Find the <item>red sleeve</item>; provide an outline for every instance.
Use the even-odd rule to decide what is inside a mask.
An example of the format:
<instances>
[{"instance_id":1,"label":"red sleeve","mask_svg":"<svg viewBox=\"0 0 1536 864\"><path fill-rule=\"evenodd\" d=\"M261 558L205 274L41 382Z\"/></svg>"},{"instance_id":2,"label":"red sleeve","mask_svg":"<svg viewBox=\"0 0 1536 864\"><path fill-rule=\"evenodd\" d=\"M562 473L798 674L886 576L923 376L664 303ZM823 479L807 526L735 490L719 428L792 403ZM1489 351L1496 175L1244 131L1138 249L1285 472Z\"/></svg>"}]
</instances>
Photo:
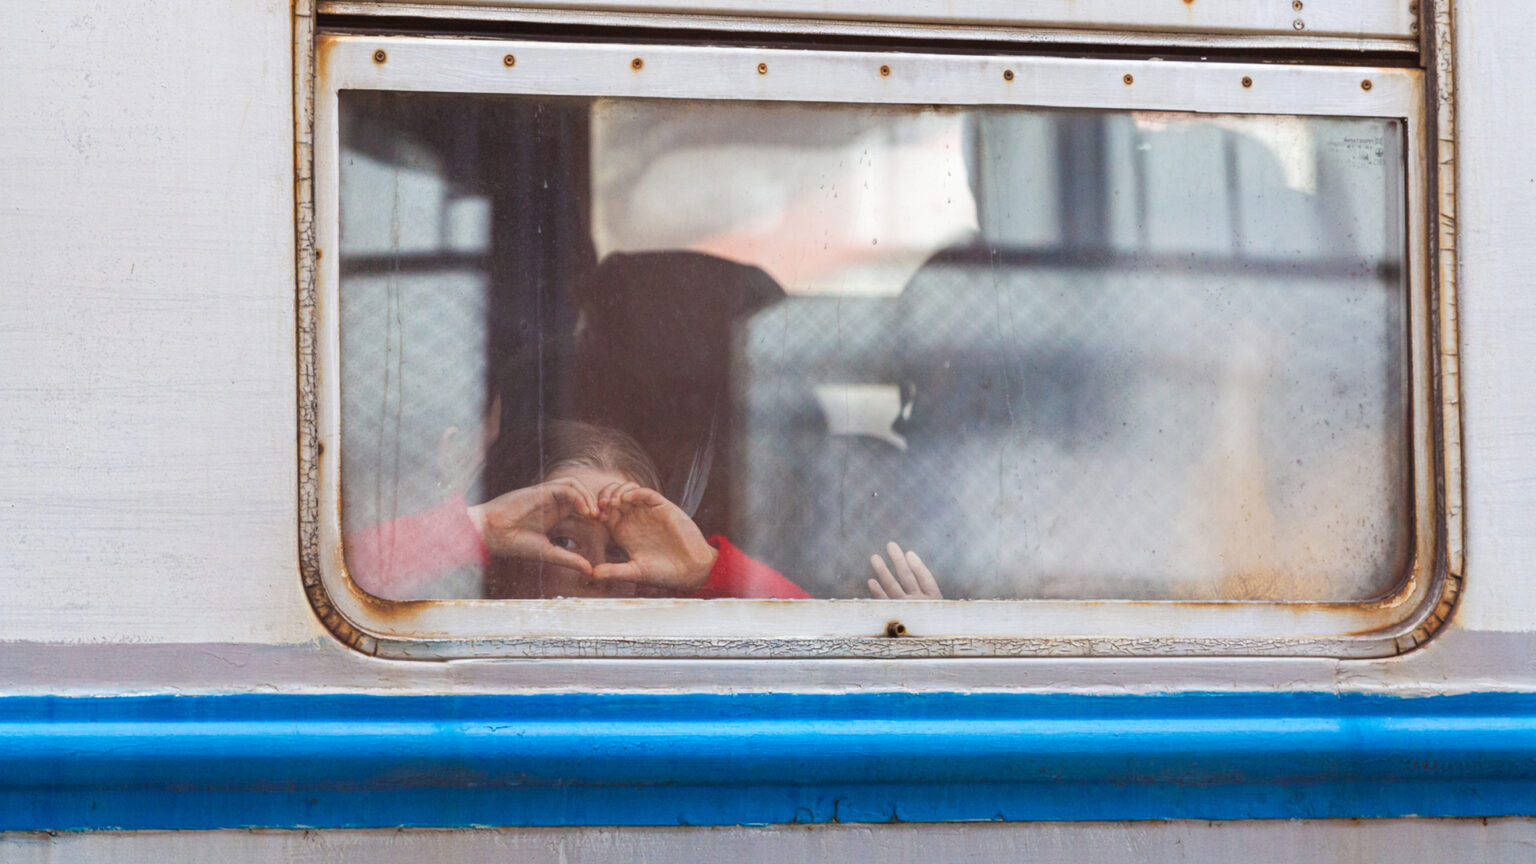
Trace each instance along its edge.
<instances>
[{"instance_id":1,"label":"red sleeve","mask_svg":"<svg viewBox=\"0 0 1536 864\"><path fill-rule=\"evenodd\" d=\"M709 538L708 543L717 549L719 554L706 582L694 596L698 598L808 599L812 596L773 569L752 559L722 536L716 535Z\"/></svg>"},{"instance_id":2,"label":"red sleeve","mask_svg":"<svg viewBox=\"0 0 1536 864\"><path fill-rule=\"evenodd\" d=\"M458 495L428 511L400 518L344 536L344 555L350 576L361 590L384 599L406 599L415 591L438 577L465 566L488 564L489 555L481 537L468 515L466 502Z\"/></svg>"}]
</instances>

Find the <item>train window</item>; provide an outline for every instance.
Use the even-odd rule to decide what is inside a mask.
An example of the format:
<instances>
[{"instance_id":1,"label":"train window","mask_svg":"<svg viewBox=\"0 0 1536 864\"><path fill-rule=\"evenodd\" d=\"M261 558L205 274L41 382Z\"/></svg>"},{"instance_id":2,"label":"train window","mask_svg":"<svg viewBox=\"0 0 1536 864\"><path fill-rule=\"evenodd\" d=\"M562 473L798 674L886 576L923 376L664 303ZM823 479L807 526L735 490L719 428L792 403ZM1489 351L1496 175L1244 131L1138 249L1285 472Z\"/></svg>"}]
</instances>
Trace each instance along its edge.
<instances>
[{"instance_id":1,"label":"train window","mask_svg":"<svg viewBox=\"0 0 1536 864\"><path fill-rule=\"evenodd\" d=\"M732 653L769 639L795 653L1027 653L1099 650L1385 654L1437 599L1423 245L1418 71L334 37L322 41L315 127L323 443L327 546L326 590L355 626L403 654L605 651Z\"/></svg>"}]
</instances>

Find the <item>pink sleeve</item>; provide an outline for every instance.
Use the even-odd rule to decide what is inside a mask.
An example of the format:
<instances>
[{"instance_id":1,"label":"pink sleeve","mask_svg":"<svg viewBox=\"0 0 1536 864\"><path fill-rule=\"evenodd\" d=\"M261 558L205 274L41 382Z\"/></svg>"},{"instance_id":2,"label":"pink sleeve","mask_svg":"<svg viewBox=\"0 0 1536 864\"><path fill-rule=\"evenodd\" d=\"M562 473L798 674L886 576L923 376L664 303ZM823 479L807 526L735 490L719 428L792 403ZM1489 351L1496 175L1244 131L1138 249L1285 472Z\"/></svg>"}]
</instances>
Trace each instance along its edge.
<instances>
[{"instance_id":1,"label":"pink sleeve","mask_svg":"<svg viewBox=\"0 0 1536 864\"><path fill-rule=\"evenodd\" d=\"M811 595L773 569L752 559L722 536L714 535L707 541L718 550L719 554L704 586L692 596L699 598L810 599Z\"/></svg>"},{"instance_id":2,"label":"pink sleeve","mask_svg":"<svg viewBox=\"0 0 1536 864\"><path fill-rule=\"evenodd\" d=\"M438 577L464 566L488 564L489 556L482 539L468 515L466 503L462 497L455 496L431 510L397 519L347 535L344 539L344 554L350 577L365 592L384 599L406 599L415 591Z\"/></svg>"}]
</instances>

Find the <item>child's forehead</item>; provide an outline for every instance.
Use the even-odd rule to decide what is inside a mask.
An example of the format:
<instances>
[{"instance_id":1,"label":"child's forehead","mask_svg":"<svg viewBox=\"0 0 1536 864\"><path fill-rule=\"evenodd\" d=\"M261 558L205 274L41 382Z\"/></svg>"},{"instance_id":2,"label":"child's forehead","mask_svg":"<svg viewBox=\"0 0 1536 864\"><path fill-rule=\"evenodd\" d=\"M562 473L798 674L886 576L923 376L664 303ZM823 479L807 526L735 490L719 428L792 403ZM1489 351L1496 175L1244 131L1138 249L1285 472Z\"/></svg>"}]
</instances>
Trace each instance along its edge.
<instances>
[{"instance_id":1,"label":"child's forehead","mask_svg":"<svg viewBox=\"0 0 1536 864\"><path fill-rule=\"evenodd\" d=\"M615 470L574 463L567 463L555 467L545 480L574 479L594 493L613 483L628 482L628 478Z\"/></svg>"}]
</instances>

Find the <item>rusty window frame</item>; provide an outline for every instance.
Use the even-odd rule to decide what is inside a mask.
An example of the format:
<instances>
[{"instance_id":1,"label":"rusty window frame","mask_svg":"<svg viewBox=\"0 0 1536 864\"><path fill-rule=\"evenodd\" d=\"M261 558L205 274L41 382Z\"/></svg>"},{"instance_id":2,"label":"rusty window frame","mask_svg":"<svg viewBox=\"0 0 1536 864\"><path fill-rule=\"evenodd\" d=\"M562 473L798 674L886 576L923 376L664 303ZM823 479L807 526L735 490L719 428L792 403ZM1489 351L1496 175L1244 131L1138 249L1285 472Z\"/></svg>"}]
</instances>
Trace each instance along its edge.
<instances>
[{"instance_id":1,"label":"rusty window frame","mask_svg":"<svg viewBox=\"0 0 1536 864\"><path fill-rule=\"evenodd\" d=\"M1362 52L1416 55L1420 47L1418 4L1401 0L1355 0L1349 3L1305 3L1277 0L1261 3L1154 3L1143 0L1040 0L1027 4L1004 0L981 0L959 6L939 0L888 0L879 4L850 0L612 0L600 3L543 0L317 0L317 12L333 19L406 18L438 22L511 22L534 25L664 28L677 33L696 31L854 38L914 38L931 42L961 40L1060 46L1071 45L1166 48Z\"/></svg>"},{"instance_id":2,"label":"rusty window frame","mask_svg":"<svg viewBox=\"0 0 1536 864\"><path fill-rule=\"evenodd\" d=\"M1400 653L1432 635L1448 614L1460 585L1459 455L1453 379L1439 370L1454 343L1454 299L1431 282L1429 134L1426 75L1419 69L892 53L325 35L317 40L312 94L313 200L301 209L301 283L312 274L313 302L301 305L301 433L309 459L301 463L303 575L311 602L333 632L358 649L388 657L436 659L522 656L809 657L1180 655L1377 657ZM382 601L357 590L341 561L338 512L339 346L335 326L337 263L322 250L336 247L336 93L342 89L631 96L948 104L1026 104L1006 70L1043 85L1028 92L1027 105L1061 107L1398 118L1407 128L1411 388L1410 401L1416 549L1411 572L1394 595L1366 603L1119 601L919 601L900 607L905 629L917 638L887 639L891 607L874 601L803 602L750 600L689 600ZM507 75L506 55L518 56L517 69L534 75ZM755 75L760 61L789 74ZM630 69L635 56L647 57L643 77ZM882 65L900 71L887 77L867 74ZM1233 86L1241 79L1266 82L1264 87Z\"/></svg>"}]
</instances>

